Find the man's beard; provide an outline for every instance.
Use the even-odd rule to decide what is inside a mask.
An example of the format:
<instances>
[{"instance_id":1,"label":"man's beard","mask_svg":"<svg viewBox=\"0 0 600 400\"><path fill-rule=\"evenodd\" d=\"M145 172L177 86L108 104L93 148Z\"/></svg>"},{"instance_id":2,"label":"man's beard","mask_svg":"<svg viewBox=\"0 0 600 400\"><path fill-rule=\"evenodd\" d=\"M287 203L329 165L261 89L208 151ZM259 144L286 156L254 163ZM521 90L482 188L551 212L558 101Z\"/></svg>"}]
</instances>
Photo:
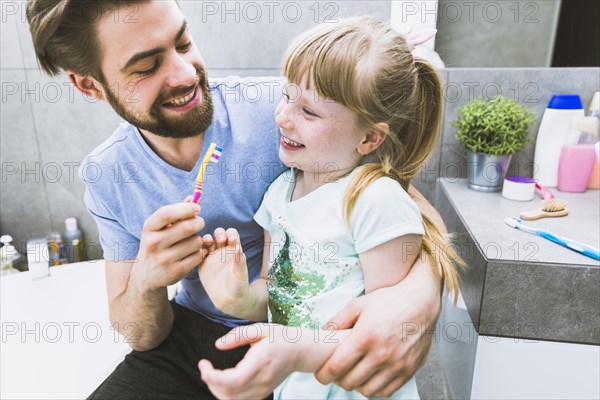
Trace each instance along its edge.
<instances>
[{"instance_id":1,"label":"man's beard","mask_svg":"<svg viewBox=\"0 0 600 400\"><path fill-rule=\"evenodd\" d=\"M152 105L149 112L144 114L130 111L125 107L127 100L122 102L114 95L109 87L105 84L105 92L109 103L118 115L135 126L162 137L179 139L194 137L204 132L212 122L213 106L208 81L204 70L197 70L196 83L192 86L184 88L178 88L169 93L160 96ZM184 96L190 93L196 85L202 92L202 101L197 106L180 116L164 116L163 111L163 104L171 99ZM135 102L135 91L130 97L130 102ZM133 89L126 87L127 94Z\"/></svg>"}]
</instances>

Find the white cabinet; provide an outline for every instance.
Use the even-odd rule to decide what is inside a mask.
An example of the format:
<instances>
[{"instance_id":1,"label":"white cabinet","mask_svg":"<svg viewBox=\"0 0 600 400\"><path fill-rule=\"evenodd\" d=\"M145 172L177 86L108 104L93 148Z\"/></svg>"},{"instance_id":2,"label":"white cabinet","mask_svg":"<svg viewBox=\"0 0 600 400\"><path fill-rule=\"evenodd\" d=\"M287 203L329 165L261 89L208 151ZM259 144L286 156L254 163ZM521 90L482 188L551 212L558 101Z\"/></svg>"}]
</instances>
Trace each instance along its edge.
<instances>
[{"instance_id":1,"label":"white cabinet","mask_svg":"<svg viewBox=\"0 0 600 400\"><path fill-rule=\"evenodd\" d=\"M600 399L600 346L483 336L479 336L477 346L471 395L471 399Z\"/></svg>"},{"instance_id":2,"label":"white cabinet","mask_svg":"<svg viewBox=\"0 0 600 400\"><path fill-rule=\"evenodd\" d=\"M544 399L600 399L600 346L480 335L476 332L461 295L456 306L446 296L434 339L438 346L446 386L451 398L462 399Z\"/></svg>"}]
</instances>

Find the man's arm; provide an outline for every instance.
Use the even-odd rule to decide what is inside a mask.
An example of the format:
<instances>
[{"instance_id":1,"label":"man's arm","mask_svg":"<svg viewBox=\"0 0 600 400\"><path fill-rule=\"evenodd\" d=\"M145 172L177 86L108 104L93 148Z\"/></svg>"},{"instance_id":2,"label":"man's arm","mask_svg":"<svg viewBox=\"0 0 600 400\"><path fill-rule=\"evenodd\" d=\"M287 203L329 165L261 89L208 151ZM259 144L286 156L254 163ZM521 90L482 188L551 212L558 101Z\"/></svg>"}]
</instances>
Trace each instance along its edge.
<instances>
[{"instance_id":1,"label":"man's arm","mask_svg":"<svg viewBox=\"0 0 600 400\"><path fill-rule=\"evenodd\" d=\"M173 314L167 298L166 287L155 291L146 291L141 287L130 282L133 261L116 262L106 261L106 276L109 304L109 313L112 326L123 335L126 341L134 350L143 351L153 348L165 339L171 328L173 321Z\"/></svg>"},{"instance_id":2,"label":"man's arm","mask_svg":"<svg viewBox=\"0 0 600 400\"><path fill-rule=\"evenodd\" d=\"M415 263L406 277L395 286L381 289L357 299L332 319L332 325L340 329L353 328L349 336L341 342L332 355L316 374L317 379L325 384L335 381L346 390L357 390L367 397L378 396L388 397L410 379L425 360L431 345L431 330L437 320L441 305L441 278L436 275L432 259L423 254ZM439 214L423 196L411 186L409 192L425 216L431 219L444 234L446 229ZM396 307L389 307L392 300Z\"/></svg>"},{"instance_id":3,"label":"man's arm","mask_svg":"<svg viewBox=\"0 0 600 400\"><path fill-rule=\"evenodd\" d=\"M151 349L159 345L170 332L173 322L173 314L167 298L167 286L176 283L197 266L205 256L202 238L195 234L204 228L204 220L198 216L199 206L192 203L180 203L162 207L145 221L140 243L140 247L136 260L115 262L106 261L106 273L110 320L113 325L127 340L134 350L143 351Z\"/></svg>"}]
</instances>

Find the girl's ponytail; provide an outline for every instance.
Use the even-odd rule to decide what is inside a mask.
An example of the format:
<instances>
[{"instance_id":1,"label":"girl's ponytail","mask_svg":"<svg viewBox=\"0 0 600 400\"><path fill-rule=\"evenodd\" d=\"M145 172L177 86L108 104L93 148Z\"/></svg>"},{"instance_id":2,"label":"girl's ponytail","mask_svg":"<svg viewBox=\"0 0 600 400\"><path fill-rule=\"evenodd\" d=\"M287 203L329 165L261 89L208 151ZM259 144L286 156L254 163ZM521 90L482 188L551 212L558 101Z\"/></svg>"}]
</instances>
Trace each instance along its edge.
<instances>
[{"instance_id":1,"label":"girl's ponytail","mask_svg":"<svg viewBox=\"0 0 600 400\"><path fill-rule=\"evenodd\" d=\"M411 180L417 174L428 158L434 151L439 141L441 129L443 107L442 90L442 83L439 73L426 61L416 57L412 65L415 70L416 80L413 92L412 110L411 115L403 129L403 134L401 139L404 152L404 159L402 163L402 170L409 166L408 170L402 172Z\"/></svg>"},{"instance_id":2,"label":"girl's ponytail","mask_svg":"<svg viewBox=\"0 0 600 400\"><path fill-rule=\"evenodd\" d=\"M407 130L414 133L414 137L419 138L419 142L415 144L413 154L408 154L408 165L424 165L428 155L432 153L437 145L441 129L442 113L442 84L438 73L427 61L415 57L414 65L417 73L417 81L415 89L416 101L415 114ZM422 241L423 250L433 258L437 267L437 273L444 281L448 293L454 293L454 303L458 301L459 286L459 275L456 267L464 268L465 264L453 247L449 236L443 235L431 219L422 214L425 231Z\"/></svg>"}]
</instances>

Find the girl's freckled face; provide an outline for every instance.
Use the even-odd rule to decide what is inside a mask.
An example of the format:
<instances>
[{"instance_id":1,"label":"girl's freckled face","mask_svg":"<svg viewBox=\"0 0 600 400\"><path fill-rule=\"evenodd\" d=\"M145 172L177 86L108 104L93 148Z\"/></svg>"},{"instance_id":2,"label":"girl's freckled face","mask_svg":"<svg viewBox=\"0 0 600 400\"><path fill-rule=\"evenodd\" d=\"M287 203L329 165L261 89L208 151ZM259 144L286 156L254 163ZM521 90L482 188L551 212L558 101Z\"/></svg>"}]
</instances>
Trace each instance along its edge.
<instances>
[{"instance_id":1,"label":"girl's freckled face","mask_svg":"<svg viewBox=\"0 0 600 400\"><path fill-rule=\"evenodd\" d=\"M345 106L327 99L321 98L313 88L307 88L303 82L299 85L288 85L283 99L276 109L276 122L282 134L279 154L281 159L286 165L294 167L304 171L321 172L330 172L354 167L360 158L356 148L366 133L364 129L360 129L353 112Z\"/></svg>"}]
</instances>

